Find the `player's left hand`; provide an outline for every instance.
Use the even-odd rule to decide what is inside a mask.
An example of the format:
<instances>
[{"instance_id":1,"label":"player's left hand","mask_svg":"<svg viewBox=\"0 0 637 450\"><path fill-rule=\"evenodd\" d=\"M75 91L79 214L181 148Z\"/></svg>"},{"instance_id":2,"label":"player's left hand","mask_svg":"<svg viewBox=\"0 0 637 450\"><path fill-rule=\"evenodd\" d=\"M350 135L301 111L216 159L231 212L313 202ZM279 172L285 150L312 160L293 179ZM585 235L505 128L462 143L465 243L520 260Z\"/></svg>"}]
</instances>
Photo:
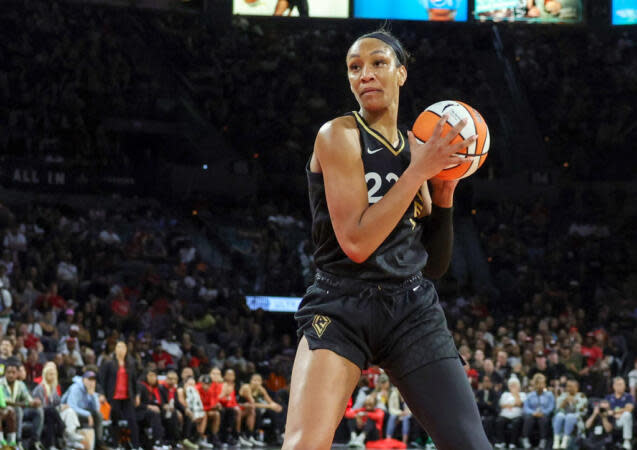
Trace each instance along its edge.
<instances>
[{"instance_id":1,"label":"player's left hand","mask_svg":"<svg viewBox=\"0 0 637 450\"><path fill-rule=\"evenodd\" d=\"M431 195L432 203L439 207L449 208L453 206L453 195L456 187L457 187L459 180L444 180L433 178L429 180L432 190Z\"/></svg>"}]
</instances>

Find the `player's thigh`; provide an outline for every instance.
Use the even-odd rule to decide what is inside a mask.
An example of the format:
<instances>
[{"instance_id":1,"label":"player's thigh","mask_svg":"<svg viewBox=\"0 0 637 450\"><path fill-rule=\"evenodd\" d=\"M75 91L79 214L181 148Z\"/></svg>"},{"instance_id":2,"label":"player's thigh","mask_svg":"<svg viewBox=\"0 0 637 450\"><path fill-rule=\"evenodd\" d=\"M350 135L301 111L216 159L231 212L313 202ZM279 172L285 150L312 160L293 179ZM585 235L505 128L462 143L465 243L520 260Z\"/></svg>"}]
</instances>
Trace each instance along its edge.
<instances>
[{"instance_id":1,"label":"player's thigh","mask_svg":"<svg viewBox=\"0 0 637 450\"><path fill-rule=\"evenodd\" d=\"M293 368L283 450L301 450L326 449L330 447L336 429L342 418L348 401L360 377L360 368L350 361L327 349L310 350L306 339L304 336L299 344Z\"/></svg>"},{"instance_id":2,"label":"player's thigh","mask_svg":"<svg viewBox=\"0 0 637 450\"><path fill-rule=\"evenodd\" d=\"M400 378L390 377L401 393L413 414L432 438L437 448L441 450L488 450L492 449L485 434L474 396L463 368L458 358L445 358L422 367Z\"/></svg>"}]
</instances>

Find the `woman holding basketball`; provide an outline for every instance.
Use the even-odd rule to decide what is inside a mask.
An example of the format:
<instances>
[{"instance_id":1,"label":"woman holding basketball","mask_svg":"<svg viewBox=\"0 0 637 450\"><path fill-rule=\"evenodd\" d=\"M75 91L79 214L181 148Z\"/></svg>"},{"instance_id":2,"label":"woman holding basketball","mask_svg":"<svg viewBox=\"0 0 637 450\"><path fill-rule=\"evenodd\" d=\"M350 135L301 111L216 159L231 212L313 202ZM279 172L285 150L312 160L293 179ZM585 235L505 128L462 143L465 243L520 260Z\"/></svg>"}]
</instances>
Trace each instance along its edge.
<instances>
[{"instance_id":1,"label":"woman holding basketball","mask_svg":"<svg viewBox=\"0 0 637 450\"><path fill-rule=\"evenodd\" d=\"M462 122L443 135L444 115L428 143L419 142L410 132L407 138L397 127L400 88L407 80L406 55L401 43L388 33L381 31L362 36L353 43L346 56L347 71L351 89L360 106L360 110L326 123L319 131L307 170L313 224L312 231L317 269L316 281L309 287L296 315L301 338L293 368L284 449L328 449L362 369L371 363L381 365L400 391L414 415L432 437L438 449L491 449L482 427L476 404L432 283L427 278L441 277L449 266L453 238L451 212L456 181L431 180L445 167L463 162L455 153L474 142L476 136L450 145L466 123ZM432 187L431 201L426 186L429 179Z\"/></svg>"}]
</instances>

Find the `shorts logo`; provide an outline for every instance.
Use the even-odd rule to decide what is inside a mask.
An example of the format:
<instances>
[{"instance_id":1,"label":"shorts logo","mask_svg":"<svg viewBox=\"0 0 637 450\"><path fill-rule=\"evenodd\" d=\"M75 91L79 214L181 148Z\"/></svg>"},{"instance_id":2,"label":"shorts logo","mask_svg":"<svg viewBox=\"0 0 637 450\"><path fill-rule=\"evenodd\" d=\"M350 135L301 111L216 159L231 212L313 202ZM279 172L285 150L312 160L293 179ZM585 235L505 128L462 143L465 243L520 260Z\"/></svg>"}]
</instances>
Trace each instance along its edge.
<instances>
[{"instance_id":1,"label":"shorts logo","mask_svg":"<svg viewBox=\"0 0 637 450\"><path fill-rule=\"evenodd\" d=\"M331 322L331 320L327 317L323 315L315 315L313 321L312 325L316 332L319 338L322 337L323 334L328 326Z\"/></svg>"}]
</instances>

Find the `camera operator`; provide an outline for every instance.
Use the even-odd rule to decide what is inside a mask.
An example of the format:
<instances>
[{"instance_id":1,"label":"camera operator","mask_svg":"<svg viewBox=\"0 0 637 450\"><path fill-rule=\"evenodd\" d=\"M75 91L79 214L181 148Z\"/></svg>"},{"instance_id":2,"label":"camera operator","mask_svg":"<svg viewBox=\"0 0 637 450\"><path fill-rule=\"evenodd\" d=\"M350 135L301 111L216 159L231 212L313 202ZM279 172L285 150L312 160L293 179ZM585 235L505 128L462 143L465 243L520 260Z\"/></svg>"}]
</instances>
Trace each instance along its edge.
<instances>
[{"instance_id":1,"label":"camera operator","mask_svg":"<svg viewBox=\"0 0 637 450\"><path fill-rule=\"evenodd\" d=\"M586 437L580 440L581 448L585 450L603 450L610 447L613 440L614 422L614 418L610 411L610 405L607 400L603 400L595 406L592 415L585 421Z\"/></svg>"}]
</instances>

